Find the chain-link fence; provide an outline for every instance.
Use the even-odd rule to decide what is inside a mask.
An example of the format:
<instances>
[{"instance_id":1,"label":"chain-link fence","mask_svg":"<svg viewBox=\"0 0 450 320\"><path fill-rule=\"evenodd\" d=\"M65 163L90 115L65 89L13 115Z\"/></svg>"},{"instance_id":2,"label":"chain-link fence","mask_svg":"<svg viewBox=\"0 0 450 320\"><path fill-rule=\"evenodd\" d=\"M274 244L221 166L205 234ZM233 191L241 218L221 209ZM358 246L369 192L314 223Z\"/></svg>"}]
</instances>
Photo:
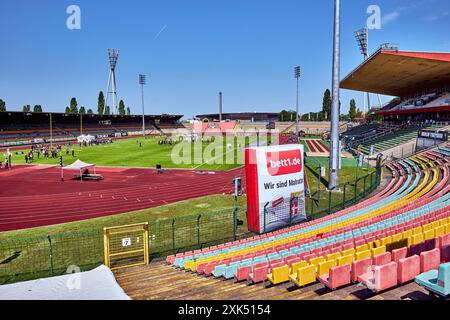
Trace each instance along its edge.
<instances>
[{"instance_id":1,"label":"chain-link fence","mask_svg":"<svg viewBox=\"0 0 450 320\"><path fill-rule=\"evenodd\" d=\"M104 254L103 237L103 230L85 230L45 236L13 238L0 241L0 284L64 274L68 268L76 266L82 270L89 270L103 263ZM217 244L248 237L253 234L248 231L246 218L247 208L243 206L229 209L167 219L158 220L148 225L149 247L150 259L160 258L183 251L199 249ZM339 192L316 192L306 199L305 205L308 219L314 219L324 215L333 213L357 202L374 191L379 184L381 169L357 179L354 184L350 183L345 184ZM293 219L292 224L299 223Z\"/></svg>"}]
</instances>

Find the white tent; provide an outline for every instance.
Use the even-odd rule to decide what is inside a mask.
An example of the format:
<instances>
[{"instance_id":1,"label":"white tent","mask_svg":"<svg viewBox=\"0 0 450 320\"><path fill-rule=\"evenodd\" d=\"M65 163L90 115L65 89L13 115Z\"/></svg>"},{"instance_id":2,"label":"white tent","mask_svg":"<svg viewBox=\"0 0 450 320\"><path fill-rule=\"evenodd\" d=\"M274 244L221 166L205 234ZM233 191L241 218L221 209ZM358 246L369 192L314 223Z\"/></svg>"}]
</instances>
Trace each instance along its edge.
<instances>
[{"instance_id":1,"label":"white tent","mask_svg":"<svg viewBox=\"0 0 450 320\"><path fill-rule=\"evenodd\" d=\"M94 174L95 172L95 165L86 163L78 159L75 162L62 168L61 175L62 180L64 180L63 170L78 170L80 173L81 181L82 179L82 170L93 167L94 169Z\"/></svg>"},{"instance_id":2,"label":"white tent","mask_svg":"<svg viewBox=\"0 0 450 320\"><path fill-rule=\"evenodd\" d=\"M84 142L88 143L95 140L96 138L95 136L89 135L81 135L77 137L78 144L79 143L83 143Z\"/></svg>"},{"instance_id":3,"label":"white tent","mask_svg":"<svg viewBox=\"0 0 450 320\"><path fill-rule=\"evenodd\" d=\"M130 298L118 284L112 272L105 266L103 265L90 271L78 273L74 273L53 277L5 285L0 285L0 299L3 300L130 300Z\"/></svg>"}]
</instances>

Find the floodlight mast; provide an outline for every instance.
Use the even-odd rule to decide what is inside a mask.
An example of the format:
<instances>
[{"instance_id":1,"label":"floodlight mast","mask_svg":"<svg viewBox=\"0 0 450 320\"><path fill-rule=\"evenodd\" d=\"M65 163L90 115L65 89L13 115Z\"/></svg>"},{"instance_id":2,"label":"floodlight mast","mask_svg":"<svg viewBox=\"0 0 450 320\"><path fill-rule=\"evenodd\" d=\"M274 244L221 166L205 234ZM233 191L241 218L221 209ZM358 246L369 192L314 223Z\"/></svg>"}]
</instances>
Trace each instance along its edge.
<instances>
[{"instance_id":1,"label":"floodlight mast","mask_svg":"<svg viewBox=\"0 0 450 320\"><path fill-rule=\"evenodd\" d=\"M301 75L301 71L300 66L296 66L294 69L294 75L296 79L296 121L296 135L298 138L299 134L299 80Z\"/></svg>"},{"instance_id":2,"label":"floodlight mast","mask_svg":"<svg viewBox=\"0 0 450 320\"><path fill-rule=\"evenodd\" d=\"M363 56L365 62L368 58L368 28L363 28L361 29L356 31L355 34L355 38L356 40L361 53ZM365 97L367 97L367 109L370 109L370 95L367 91L363 96L364 98L364 107L363 111L365 115L366 112L366 102Z\"/></svg>"},{"instance_id":3,"label":"floodlight mast","mask_svg":"<svg viewBox=\"0 0 450 320\"><path fill-rule=\"evenodd\" d=\"M331 124L330 146L329 177L329 182L328 189L332 191L338 189L339 183L338 174L339 176L339 160L340 152L339 129L339 100L340 90L339 92L340 78L340 0L335 0L334 17L334 29L333 52L332 88Z\"/></svg>"},{"instance_id":4,"label":"floodlight mast","mask_svg":"<svg viewBox=\"0 0 450 320\"><path fill-rule=\"evenodd\" d=\"M110 66L110 70L107 87L106 93L105 106L103 112L105 115L108 102L109 93L110 94L111 93L113 97L113 107L112 109L113 113L118 114L117 100L116 77L115 71L117 64L119 56L120 50L116 49L108 49L108 54Z\"/></svg>"},{"instance_id":5,"label":"floodlight mast","mask_svg":"<svg viewBox=\"0 0 450 320\"><path fill-rule=\"evenodd\" d=\"M142 110L142 134L144 138L145 136L145 117L144 98L144 86L146 83L146 75L140 74L139 77L139 83L141 86L141 92Z\"/></svg>"}]
</instances>

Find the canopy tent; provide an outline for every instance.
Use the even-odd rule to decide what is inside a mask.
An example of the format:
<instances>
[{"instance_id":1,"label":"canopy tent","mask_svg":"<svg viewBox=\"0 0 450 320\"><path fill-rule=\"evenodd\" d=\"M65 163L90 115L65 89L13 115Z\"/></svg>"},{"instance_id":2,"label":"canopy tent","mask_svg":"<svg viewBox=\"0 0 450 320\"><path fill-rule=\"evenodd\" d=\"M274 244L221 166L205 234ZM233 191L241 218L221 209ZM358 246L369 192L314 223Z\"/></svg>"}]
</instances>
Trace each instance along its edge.
<instances>
[{"instance_id":1,"label":"canopy tent","mask_svg":"<svg viewBox=\"0 0 450 320\"><path fill-rule=\"evenodd\" d=\"M78 170L80 174L81 180L82 181L83 179L82 170L89 168L94 168L94 174L96 173L95 170L95 164L88 164L78 159L73 163L71 164L61 168L61 179L64 180L64 176L63 174L64 170Z\"/></svg>"},{"instance_id":2,"label":"canopy tent","mask_svg":"<svg viewBox=\"0 0 450 320\"><path fill-rule=\"evenodd\" d=\"M3 300L132 300L119 285L110 269L102 265L90 271L78 273L71 273L59 276L28 281L4 285L0 285L0 299Z\"/></svg>"},{"instance_id":3,"label":"canopy tent","mask_svg":"<svg viewBox=\"0 0 450 320\"><path fill-rule=\"evenodd\" d=\"M82 143L84 142L88 143L92 141L96 140L96 137L91 135L81 135L77 137L77 141L78 143Z\"/></svg>"}]
</instances>

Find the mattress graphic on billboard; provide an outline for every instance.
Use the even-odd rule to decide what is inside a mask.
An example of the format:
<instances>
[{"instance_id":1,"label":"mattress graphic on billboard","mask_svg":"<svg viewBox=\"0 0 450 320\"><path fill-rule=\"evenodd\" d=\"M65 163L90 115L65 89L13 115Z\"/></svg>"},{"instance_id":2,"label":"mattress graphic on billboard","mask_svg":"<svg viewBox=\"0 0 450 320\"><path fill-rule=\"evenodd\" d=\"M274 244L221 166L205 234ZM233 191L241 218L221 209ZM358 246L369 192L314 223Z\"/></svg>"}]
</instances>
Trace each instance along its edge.
<instances>
[{"instance_id":1,"label":"mattress graphic on billboard","mask_svg":"<svg viewBox=\"0 0 450 320\"><path fill-rule=\"evenodd\" d=\"M245 162L247 193L247 213L248 227L250 231L258 233L264 233L290 224L299 222L306 219L305 200L305 189L303 153L303 145L283 145L281 146L261 147L249 148L245 150Z\"/></svg>"}]
</instances>

